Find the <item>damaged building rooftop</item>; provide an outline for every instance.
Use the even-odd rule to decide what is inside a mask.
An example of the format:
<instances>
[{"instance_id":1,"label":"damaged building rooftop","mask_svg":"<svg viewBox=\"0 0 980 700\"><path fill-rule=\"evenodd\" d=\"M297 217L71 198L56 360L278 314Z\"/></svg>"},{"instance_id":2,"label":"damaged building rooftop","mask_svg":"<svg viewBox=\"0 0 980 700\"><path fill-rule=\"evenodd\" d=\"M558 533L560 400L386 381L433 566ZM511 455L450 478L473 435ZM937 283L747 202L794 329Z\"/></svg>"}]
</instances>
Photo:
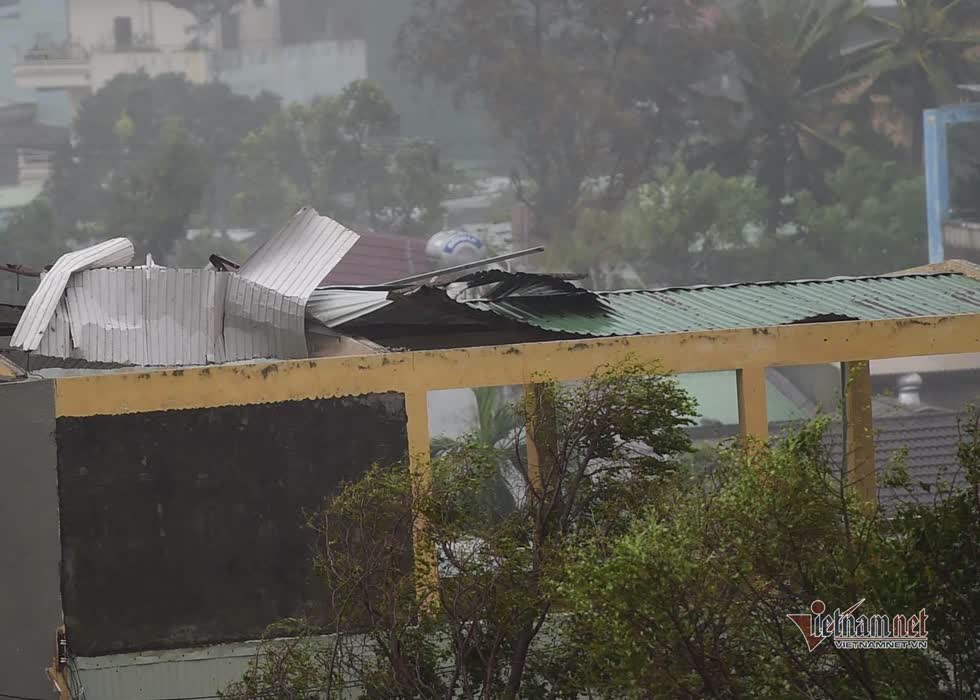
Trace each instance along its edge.
<instances>
[{"instance_id":1,"label":"damaged building rooftop","mask_svg":"<svg viewBox=\"0 0 980 700\"><path fill-rule=\"evenodd\" d=\"M866 321L975 313L980 307L980 284L970 263L957 262L882 276L637 290L589 291L575 284L576 275L511 272L500 264L543 250L536 248L368 286L324 284L358 242L359 234L307 207L241 264L214 256L204 269L172 269L152 263L133 267L134 247L128 239L116 238L63 256L41 276L41 282L26 306L0 305L0 334L10 336L7 360L30 365L98 368L192 366L254 360L272 360L544 341L648 335L840 321Z\"/></svg>"}]
</instances>

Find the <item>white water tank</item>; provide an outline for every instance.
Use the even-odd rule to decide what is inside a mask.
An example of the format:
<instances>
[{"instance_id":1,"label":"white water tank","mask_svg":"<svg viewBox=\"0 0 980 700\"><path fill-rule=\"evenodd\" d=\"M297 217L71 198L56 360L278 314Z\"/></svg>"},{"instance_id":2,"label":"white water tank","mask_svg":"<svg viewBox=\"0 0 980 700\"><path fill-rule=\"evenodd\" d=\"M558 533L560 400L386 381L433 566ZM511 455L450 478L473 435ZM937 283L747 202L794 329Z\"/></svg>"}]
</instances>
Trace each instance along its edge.
<instances>
[{"instance_id":1,"label":"white water tank","mask_svg":"<svg viewBox=\"0 0 980 700\"><path fill-rule=\"evenodd\" d=\"M430 238L426 246L426 254L434 261L446 267L478 261L489 257L489 251L483 238L476 234L462 229L442 231L437 233Z\"/></svg>"}]
</instances>

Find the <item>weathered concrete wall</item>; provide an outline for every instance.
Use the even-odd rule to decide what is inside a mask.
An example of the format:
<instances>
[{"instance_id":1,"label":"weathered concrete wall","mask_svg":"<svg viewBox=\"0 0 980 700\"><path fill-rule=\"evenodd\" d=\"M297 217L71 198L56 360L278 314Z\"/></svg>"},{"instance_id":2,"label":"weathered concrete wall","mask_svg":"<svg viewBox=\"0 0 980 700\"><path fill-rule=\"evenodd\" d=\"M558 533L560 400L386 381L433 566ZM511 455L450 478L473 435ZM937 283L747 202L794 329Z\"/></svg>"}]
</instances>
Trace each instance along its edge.
<instances>
[{"instance_id":1,"label":"weathered concrete wall","mask_svg":"<svg viewBox=\"0 0 980 700\"><path fill-rule=\"evenodd\" d=\"M52 688L43 671L50 663L54 650L55 632L61 621L58 567L59 549L53 381L28 381L0 386L0 546L0 691L32 697L47 697Z\"/></svg>"},{"instance_id":2,"label":"weathered concrete wall","mask_svg":"<svg viewBox=\"0 0 980 700\"><path fill-rule=\"evenodd\" d=\"M201 645L260 638L268 624L287 617L307 617L325 625L330 617L323 591L311 570L313 531L306 526L306 513L321 505L343 480L356 477L373 464L403 461L407 450L404 404L400 393L360 397L57 419L59 493L62 518L62 585L67 633L72 653L82 656Z\"/></svg>"}]
</instances>

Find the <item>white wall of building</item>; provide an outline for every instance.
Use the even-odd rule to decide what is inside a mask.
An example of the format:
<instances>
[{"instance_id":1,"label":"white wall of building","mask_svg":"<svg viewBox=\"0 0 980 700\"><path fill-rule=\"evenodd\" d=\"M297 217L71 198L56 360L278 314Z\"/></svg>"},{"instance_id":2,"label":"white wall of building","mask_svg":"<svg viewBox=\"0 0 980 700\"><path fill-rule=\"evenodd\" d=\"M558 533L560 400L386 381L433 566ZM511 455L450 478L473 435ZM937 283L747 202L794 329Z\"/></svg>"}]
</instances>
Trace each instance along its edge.
<instances>
[{"instance_id":1,"label":"white wall of building","mask_svg":"<svg viewBox=\"0 0 980 700\"><path fill-rule=\"evenodd\" d=\"M117 17L129 17L132 23L134 43L140 45L146 41L156 48L163 50L181 50L195 37L192 29L195 23L193 15L164 2L149 0L68 0L70 39L88 49L100 49L112 50L114 46L114 22Z\"/></svg>"},{"instance_id":2,"label":"white wall of building","mask_svg":"<svg viewBox=\"0 0 980 700\"><path fill-rule=\"evenodd\" d=\"M252 2L246 2L239 6L237 13L239 17L241 45L244 48L268 48L278 46L280 41L279 14L279 5L277 0L265 0L262 6L257 6Z\"/></svg>"},{"instance_id":3,"label":"white wall of building","mask_svg":"<svg viewBox=\"0 0 980 700\"><path fill-rule=\"evenodd\" d=\"M238 51L223 52L216 60L216 77L230 86L237 93L255 96L263 91L271 91L281 96L284 102L309 102L318 97L338 94L348 83L367 77L367 58L365 41L327 41L267 49L243 48Z\"/></svg>"},{"instance_id":4,"label":"white wall of building","mask_svg":"<svg viewBox=\"0 0 980 700\"><path fill-rule=\"evenodd\" d=\"M90 60L90 85L92 91L97 91L119 74L143 71L152 77L170 73L182 74L191 83L205 83L210 81L210 57L205 51L175 51L173 52L160 52L94 53Z\"/></svg>"},{"instance_id":5,"label":"white wall of building","mask_svg":"<svg viewBox=\"0 0 980 700\"><path fill-rule=\"evenodd\" d=\"M36 102L38 106L38 121L55 125L66 126L70 123L71 111L68 98L64 91L53 91L39 92L30 88L18 87L15 81L15 67L27 51L39 44L59 44L64 41L67 35L64 0L27 0L17 5L15 13L0 17L0 100Z\"/></svg>"}]
</instances>

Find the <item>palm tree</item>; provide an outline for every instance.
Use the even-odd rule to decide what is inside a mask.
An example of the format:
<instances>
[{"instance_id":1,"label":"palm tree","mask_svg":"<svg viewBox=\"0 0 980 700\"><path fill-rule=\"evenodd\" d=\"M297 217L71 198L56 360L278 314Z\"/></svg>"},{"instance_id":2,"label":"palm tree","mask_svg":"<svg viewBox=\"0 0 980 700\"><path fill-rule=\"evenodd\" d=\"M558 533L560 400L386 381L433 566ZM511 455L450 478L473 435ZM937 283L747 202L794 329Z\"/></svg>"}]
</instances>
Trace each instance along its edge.
<instances>
[{"instance_id":1,"label":"palm tree","mask_svg":"<svg viewBox=\"0 0 980 700\"><path fill-rule=\"evenodd\" d=\"M832 131L841 121L832 119L832 112L840 108L833 103L833 84L849 71L848 57L841 51L845 32L863 12L862 0L742 0L726 12L718 26L719 45L731 55L744 95L744 109L748 112L743 127L735 140L737 153L744 163L753 164L756 176L769 190L773 218L778 215L779 203L787 193L802 189L820 189L821 180L817 173L829 158L834 163L843 147Z\"/></svg>"},{"instance_id":2,"label":"palm tree","mask_svg":"<svg viewBox=\"0 0 980 700\"><path fill-rule=\"evenodd\" d=\"M505 472L512 469L513 460L515 456L515 438L516 418L513 408L507 401L503 390L499 387L471 388L476 402L476 409L472 429L467 437L492 452L499 468L486 486L485 497L492 506L492 510L499 515L505 514L515 508L516 500ZM432 440L431 450L434 457L444 454L461 443L460 440L442 437Z\"/></svg>"},{"instance_id":3,"label":"palm tree","mask_svg":"<svg viewBox=\"0 0 980 700\"><path fill-rule=\"evenodd\" d=\"M958 101L958 85L975 82L980 78L980 63L977 59L977 50L980 45L980 7L973 0L897 0L897 15L893 19L868 9L866 16L883 31L884 37L858 52L861 67L850 77L867 82L867 97L882 95L900 112L910 132L911 154L914 159L921 159L923 110Z\"/></svg>"}]
</instances>

